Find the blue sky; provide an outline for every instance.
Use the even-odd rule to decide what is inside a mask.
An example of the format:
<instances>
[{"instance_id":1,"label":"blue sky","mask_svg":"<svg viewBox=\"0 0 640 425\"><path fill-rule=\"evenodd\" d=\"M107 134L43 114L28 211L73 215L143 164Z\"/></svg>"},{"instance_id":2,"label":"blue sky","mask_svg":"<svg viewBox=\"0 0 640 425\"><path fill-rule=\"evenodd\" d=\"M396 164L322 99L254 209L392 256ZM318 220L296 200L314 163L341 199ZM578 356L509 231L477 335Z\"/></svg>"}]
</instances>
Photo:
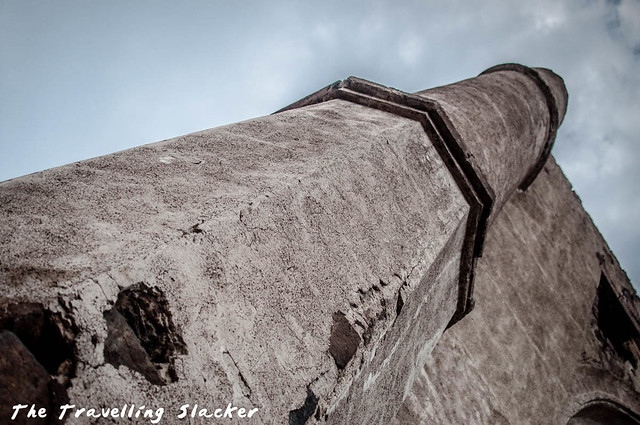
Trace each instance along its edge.
<instances>
[{"instance_id":1,"label":"blue sky","mask_svg":"<svg viewBox=\"0 0 640 425\"><path fill-rule=\"evenodd\" d=\"M274 1L270 2L174 1L0 0L0 180L6 179L127 148L270 113L334 81L353 75L411 92L472 77L494 64L512 62L551 68L564 78L570 94L569 108L553 152L587 209L633 281L640 282L640 166L640 1L546 0L533 2L519 1Z\"/></svg>"}]
</instances>

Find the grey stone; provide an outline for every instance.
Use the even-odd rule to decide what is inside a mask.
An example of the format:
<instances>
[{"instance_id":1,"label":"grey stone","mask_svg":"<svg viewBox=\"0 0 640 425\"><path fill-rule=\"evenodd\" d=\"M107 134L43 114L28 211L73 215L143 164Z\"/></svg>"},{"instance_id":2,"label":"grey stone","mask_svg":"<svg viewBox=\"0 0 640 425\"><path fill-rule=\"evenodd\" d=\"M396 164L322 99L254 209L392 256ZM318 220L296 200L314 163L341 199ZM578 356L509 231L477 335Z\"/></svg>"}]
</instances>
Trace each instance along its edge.
<instances>
[{"instance_id":1,"label":"grey stone","mask_svg":"<svg viewBox=\"0 0 640 425\"><path fill-rule=\"evenodd\" d=\"M362 340L360 336L357 332L351 325L343 313L338 312L333 314L333 321L330 340L329 351L333 357L339 369L344 369L355 353Z\"/></svg>"},{"instance_id":2,"label":"grey stone","mask_svg":"<svg viewBox=\"0 0 640 425\"><path fill-rule=\"evenodd\" d=\"M549 154L568 102L562 79L548 70L506 63L469 80L412 94L353 78L333 84L275 114L128 150L0 183L0 307L29 302L45 306L57 327L63 341L73 340L73 356L61 355L59 365L78 364L77 373L66 373L70 400L78 406L157 405L175 413L180 405L258 407L255 423L485 423L565 423L600 396L632 412L638 404L638 381L635 335L640 304L623 272ZM630 324L623 336L597 337L598 321L592 311L600 278L604 275ZM168 412L162 423L183 423ZM61 326L64 317L75 326Z\"/></svg>"},{"instance_id":3,"label":"grey stone","mask_svg":"<svg viewBox=\"0 0 640 425\"><path fill-rule=\"evenodd\" d=\"M14 413L13 406L18 405L35 405L36 411L43 408L48 411L48 416L52 416L49 389L50 375L15 335L11 331L1 330L0 335L0 387L0 419L1 423L28 424L49 424L49 418L27 418L27 409L21 409L13 422L11 418Z\"/></svg>"}]
</instances>

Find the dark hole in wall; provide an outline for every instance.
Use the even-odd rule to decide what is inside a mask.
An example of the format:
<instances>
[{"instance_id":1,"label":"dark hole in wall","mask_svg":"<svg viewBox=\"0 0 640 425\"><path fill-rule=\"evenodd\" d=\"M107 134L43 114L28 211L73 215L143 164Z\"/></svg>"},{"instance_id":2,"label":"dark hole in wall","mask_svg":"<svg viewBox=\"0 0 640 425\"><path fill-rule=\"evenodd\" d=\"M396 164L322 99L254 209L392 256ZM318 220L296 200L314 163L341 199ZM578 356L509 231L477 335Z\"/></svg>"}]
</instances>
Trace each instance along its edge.
<instances>
[{"instance_id":1,"label":"dark hole in wall","mask_svg":"<svg viewBox=\"0 0 640 425\"><path fill-rule=\"evenodd\" d=\"M344 369L356 352L358 347L362 341L360 336L342 312L337 312L333 314L333 323L331 329L329 352L334 359L336 364L339 369Z\"/></svg>"},{"instance_id":2,"label":"dark hole in wall","mask_svg":"<svg viewBox=\"0 0 640 425\"><path fill-rule=\"evenodd\" d=\"M398 296L396 306L396 316L399 316L401 312L404 305L404 301L401 293L398 293Z\"/></svg>"},{"instance_id":3,"label":"dark hole in wall","mask_svg":"<svg viewBox=\"0 0 640 425\"><path fill-rule=\"evenodd\" d=\"M162 291L158 288L148 286L140 282L120 292L115 306L104 314L108 327L108 335L105 344L105 360L115 366L124 365L143 374L150 382L159 385L177 381L174 365L175 355L186 354L186 346L178 330L173 323L167 300Z\"/></svg>"},{"instance_id":4,"label":"dark hole in wall","mask_svg":"<svg viewBox=\"0 0 640 425\"><path fill-rule=\"evenodd\" d=\"M5 304L0 307L0 381L2 385L0 389L0 411L3 417L11 417L13 404L35 404L39 408L45 407L49 412L58 410L59 406L68 402L67 388L71 385L70 381L75 375L76 360L74 339L77 329L71 319L45 309L40 303L18 303L16 304ZM31 418L29 423L58 424L57 415L48 415L39 422ZM22 415L13 423L17 424L26 419L26 415Z\"/></svg>"},{"instance_id":5,"label":"dark hole in wall","mask_svg":"<svg viewBox=\"0 0 640 425\"><path fill-rule=\"evenodd\" d=\"M63 318L60 314L49 311L40 304L34 303L21 303L7 305L0 310L0 329L10 331L15 334L41 365L52 375L63 375L71 379L75 373L75 349L74 338L76 330L72 322Z\"/></svg>"},{"instance_id":6,"label":"dark hole in wall","mask_svg":"<svg viewBox=\"0 0 640 425\"><path fill-rule=\"evenodd\" d=\"M611 347L620 358L631 363L635 369L638 365L638 348L640 348L640 334L629 317L613 289L610 283L604 275L601 276L593 311L597 322L598 329L597 334L600 340Z\"/></svg>"},{"instance_id":7,"label":"dark hole in wall","mask_svg":"<svg viewBox=\"0 0 640 425\"><path fill-rule=\"evenodd\" d=\"M640 425L640 417L629 409L612 402L611 401L598 401L584 408L567 421L567 425Z\"/></svg>"},{"instance_id":8,"label":"dark hole in wall","mask_svg":"<svg viewBox=\"0 0 640 425\"><path fill-rule=\"evenodd\" d=\"M316 409L319 399L313 392L310 388L307 388L307 396L303 404L300 408L290 411L289 418L289 425L303 425L307 423L308 419L312 416Z\"/></svg>"}]
</instances>

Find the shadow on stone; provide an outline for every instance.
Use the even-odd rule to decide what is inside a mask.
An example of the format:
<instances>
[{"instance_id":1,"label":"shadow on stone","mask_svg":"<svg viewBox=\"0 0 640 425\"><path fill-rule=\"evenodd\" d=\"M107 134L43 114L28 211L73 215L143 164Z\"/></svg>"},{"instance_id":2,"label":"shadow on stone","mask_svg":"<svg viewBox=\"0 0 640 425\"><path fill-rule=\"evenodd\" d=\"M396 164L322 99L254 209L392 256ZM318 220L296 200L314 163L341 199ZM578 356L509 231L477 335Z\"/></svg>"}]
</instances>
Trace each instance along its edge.
<instances>
[{"instance_id":1,"label":"shadow on stone","mask_svg":"<svg viewBox=\"0 0 640 425\"><path fill-rule=\"evenodd\" d=\"M290 411L289 416L289 425L302 425L306 424L307 420L312 416L316 409L319 398L310 390L312 389L307 388L307 396L302 406L298 409Z\"/></svg>"},{"instance_id":2,"label":"shadow on stone","mask_svg":"<svg viewBox=\"0 0 640 425\"><path fill-rule=\"evenodd\" d=\"M54 412L63 404L68 403L67 389L70 385L70 380L75 374L75 351L74 340L76 329L72 322L63 318L60 314L53 313L36 303L7 304L0 309L0 388L0 418L10 418L13 412L12 407L17 404L30 405L34 404L36 409L44 408L49 412ZM46 418L28 418L29 424L56 424L61 423L54 414L49 413ZM26 412L23 410L12 423L27 423Z\"/></svg>"},{"instance_id":3,"label":"shadow on stone","mask_svg":"<svg viewBox=\"0 0 640 425\"><path fill-rule=\"evenodd\" d=\"M174 365L175 356L179 354L186 354L186 346L181 336L173 323L166 298L160 289L148 286L143 283L137 283L119 293L117 301L114 307L104 313L108 328L108 334L104 349L105 360L116 367L123 365L142 374L150 382L157 385L163 385L177 381Z\"/></svg>"},{"instance_id":4,"label":"shadow on stone","mask_svg":"<svg viewBox=\"0 0 640 425\"><path fill-rule=\"evenodd\" d=\"M331 330L330 343L329 351L336 363L338 369L344 369L355 353L362 340L360 336L351 325L343 313L338 312L333 314L333 322Z\"/></svg>"}]
</instances>

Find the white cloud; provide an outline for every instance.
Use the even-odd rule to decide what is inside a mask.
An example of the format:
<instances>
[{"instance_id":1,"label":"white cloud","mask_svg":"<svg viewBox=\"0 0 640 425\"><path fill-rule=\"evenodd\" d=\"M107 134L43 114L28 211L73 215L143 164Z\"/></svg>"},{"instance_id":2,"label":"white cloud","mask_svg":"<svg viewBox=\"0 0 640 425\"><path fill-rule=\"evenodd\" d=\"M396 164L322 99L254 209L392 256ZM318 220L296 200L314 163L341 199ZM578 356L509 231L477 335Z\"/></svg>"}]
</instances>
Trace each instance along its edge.
<instances>
[{"instance_id":1,"label":"white cloud","mask_svg":"<svg viewBox=\"0 0 640 425\"><path fill-rule=\"evenodd\" d=\"M424 41L420 38L415 36L408 36L410 37L400 39L399 44L398 50L398 54L401 60L407 65L413 65L417 64L422 55L424 49L423 45Z\"/></svg>"}]
</instances>

